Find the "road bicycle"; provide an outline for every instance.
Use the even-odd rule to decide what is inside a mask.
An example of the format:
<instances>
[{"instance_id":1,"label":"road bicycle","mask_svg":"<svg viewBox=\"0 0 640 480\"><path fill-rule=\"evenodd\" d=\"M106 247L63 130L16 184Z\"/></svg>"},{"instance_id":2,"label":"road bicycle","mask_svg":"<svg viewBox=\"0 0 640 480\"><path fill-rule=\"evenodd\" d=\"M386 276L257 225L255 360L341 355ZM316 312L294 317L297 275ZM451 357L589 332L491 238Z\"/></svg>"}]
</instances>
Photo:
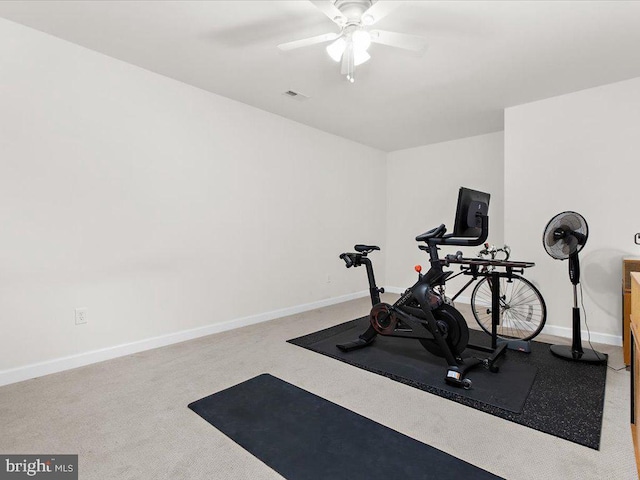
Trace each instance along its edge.
<instances>
[{"instance_id":1,"label":"road bicycle","mask_svg":"<svg viewBox=\"0 0 640 480\"><path fill-rule=\"evenodd\" d=\"M546 304L539 290L528 280L512 270L510 275L500 276L499 319L497 330L497 337L503 340L518 340L527 341L532 339L540 333L546 322ZM493 272L501 262L508 262L511 252L510 246L505 245L499 248L485 243L477 258L490 261L486 265L478 266L476 273L473 265L461 265L461 272L448 278L447 282L460 275L466 274L472 277L452 298L446 297L444 283L437 287L438 293L448 302L453 303L472 283L477 282L470 297L470 304L473 315L480 328L491 336L492 332L492 297L493 293L492 284L493 280L489 274ZM457 256L463 255L458 251Z\"/></svg>"}]
</instances>

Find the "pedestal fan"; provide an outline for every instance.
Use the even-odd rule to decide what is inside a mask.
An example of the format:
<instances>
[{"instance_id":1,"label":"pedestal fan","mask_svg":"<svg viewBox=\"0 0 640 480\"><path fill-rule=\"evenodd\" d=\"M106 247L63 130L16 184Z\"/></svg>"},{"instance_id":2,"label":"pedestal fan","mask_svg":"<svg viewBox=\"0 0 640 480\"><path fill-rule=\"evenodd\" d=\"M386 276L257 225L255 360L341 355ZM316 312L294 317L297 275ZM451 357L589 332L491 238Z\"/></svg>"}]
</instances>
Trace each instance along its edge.
<instances>
[{"instance_id":1,"label":"pedestal fan","mask_svg":"<svg viewBox=\"0 0 640 480\"><path fill-rule=\"evenodd\" d=\"M591 349L582 349L580 322L580 311L578 304L577 286L580 281L580 268L578 254L586 243L588 236L588 226L586 220L578 213L571 211L565 211L554 216L546 226L543 236L543 244L547 253L556 260L569 260L569 276L573 286L574 305L573 309L572 346L558 345L552 345L549 350L556 356L570 360L593 363L605 363L606 355Z\"/></svg>"}]
</instances>

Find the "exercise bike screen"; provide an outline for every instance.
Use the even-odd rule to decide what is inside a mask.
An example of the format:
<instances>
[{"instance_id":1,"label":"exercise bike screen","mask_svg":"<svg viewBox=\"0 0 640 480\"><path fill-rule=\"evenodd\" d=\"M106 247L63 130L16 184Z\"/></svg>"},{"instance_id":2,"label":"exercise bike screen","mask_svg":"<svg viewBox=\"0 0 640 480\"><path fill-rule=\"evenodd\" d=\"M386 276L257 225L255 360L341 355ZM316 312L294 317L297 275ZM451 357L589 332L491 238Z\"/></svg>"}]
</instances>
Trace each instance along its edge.
<instances>
[{"instance_id":1,"label":"exercise bike screen","mask_svg":"<svg viewBox=\"0 0 640 480\"><path fill-rule=\"evenodd\" d=\"M462 186L459 191L458 200L455 219L453 236L458 237L479 237L482 231L481 226L481 216L488 216L488 209L490 198L490 194L470 189Z\"/></svg>"}]
</instances>

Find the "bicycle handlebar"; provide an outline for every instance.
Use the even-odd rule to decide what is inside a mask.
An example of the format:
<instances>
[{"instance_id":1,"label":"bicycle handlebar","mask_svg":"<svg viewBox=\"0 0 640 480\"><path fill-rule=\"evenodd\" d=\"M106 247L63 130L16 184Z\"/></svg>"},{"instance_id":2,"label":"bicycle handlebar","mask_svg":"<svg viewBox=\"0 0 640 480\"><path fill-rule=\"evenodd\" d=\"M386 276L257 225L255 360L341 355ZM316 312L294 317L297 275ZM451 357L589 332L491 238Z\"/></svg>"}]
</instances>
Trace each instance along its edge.
<instances>
[{"instance_id":1,"label":"bicycle handlebar","mask_svg":"<svg viewBox=\"0 0 640 480\"><path fill-rule=\"evenodd\" d=\"M505 257L501 260L506 261L509 259L511 251L509 246L505 244L502 248L497 248L494 246L490 246L488 242L484 244L484 249L479 252L478 257L490 256L493 261L498 253L504 253Z\"/></svg>"}]
</instances>

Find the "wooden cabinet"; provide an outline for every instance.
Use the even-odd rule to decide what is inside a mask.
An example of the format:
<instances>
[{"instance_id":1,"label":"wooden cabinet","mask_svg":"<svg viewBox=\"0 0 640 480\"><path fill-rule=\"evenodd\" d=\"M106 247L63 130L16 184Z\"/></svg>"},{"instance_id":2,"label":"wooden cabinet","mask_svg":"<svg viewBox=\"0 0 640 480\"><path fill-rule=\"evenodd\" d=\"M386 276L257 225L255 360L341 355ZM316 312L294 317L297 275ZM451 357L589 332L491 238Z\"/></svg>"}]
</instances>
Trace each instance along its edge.
<instances>
[{"instance_id":1,"label":"wooden cabinet","mask_svg":"<svg viewBox=\"0 0 640 480\"><path fill-rule=\"evenodd\" d=\"M622 329L623 333L623 356L625 365L630 365L630 353L631 349L630 334L630 321L629 317L631 309L631 272L640 272L640 259L636 258L625 258L623 261L623 276L622 283L623 305Z\"/></svg>"},{"instance_id":2,"label":"wooden cabinet","mask_svg":"<svg viewBox=\"0 0 640 480\"><path fill-rule=\"evenodd\" d=\"M637 424L640 424L640 273L636 272L630 275L631 279L630 308L630 329L632 342L631 361L631 426L636 458L636 464L640 467L640 429Z\"/></svg>"}]
</instances>

